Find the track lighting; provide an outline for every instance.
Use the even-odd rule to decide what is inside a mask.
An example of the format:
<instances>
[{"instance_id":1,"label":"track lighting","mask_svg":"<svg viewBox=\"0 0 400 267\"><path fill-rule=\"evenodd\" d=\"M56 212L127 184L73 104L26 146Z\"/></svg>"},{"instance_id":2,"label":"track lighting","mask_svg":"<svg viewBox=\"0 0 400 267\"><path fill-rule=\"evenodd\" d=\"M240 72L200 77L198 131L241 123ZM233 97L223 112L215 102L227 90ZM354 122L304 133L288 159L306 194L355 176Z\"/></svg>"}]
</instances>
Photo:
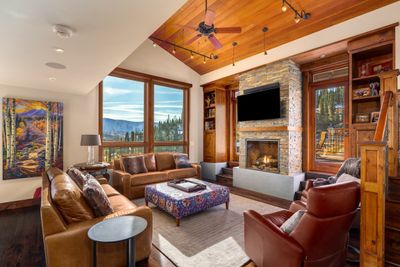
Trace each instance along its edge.
<instances>
[{"instance_id":1,"label":"track lighting","mask_svg":"<svg viewBox=\"0 0 400 267\"><path fill-rule=\"evenodd\" d=\"M282 0L282 6L281 8L282 12L286 12L288 9L288 8L292 10L295 15L294 20L295 23L299 23L301 19L302 20L306 20L310 18L311 14L302 10L299 11L292 6L287 0Z\"/></svg>"},{"instance_id":2,"label":"track lighting","mask_svg":"<svg viewBox=\"0 0 400 267\"><path fill-rule=\"evenodd\" d=\"M173 54L176 54L176 48L174 47L172 51Z\"/></svg>"},{"instance_id":3,"label":"track lighting","mask_svg":"<svg viewBox=\"0 0 400 267\"><path fill-rule=\"evenodd\" d=\"M157 46L157 45L154 41L153 43L153 47L156 48Z\"/></svg>"},{"instance_id":4,"label":"track lighting","mask_svg":"<svg viewBox=\"0 0 400 267\"><path fill-rule=\"evenodd\" d=\"M204 57L203 62L203 64L206 64L206 57Z\"/></svg>"},{"instance_id":5,"label":"track lighting","mask_svg":"<svg viewBox=\"0 0 400 267\"><path fill-rule=\"evenodd\" d=\"M190 59L194 59L193 51L192 53L191 51Z\"/></svg>"}]
</instances>

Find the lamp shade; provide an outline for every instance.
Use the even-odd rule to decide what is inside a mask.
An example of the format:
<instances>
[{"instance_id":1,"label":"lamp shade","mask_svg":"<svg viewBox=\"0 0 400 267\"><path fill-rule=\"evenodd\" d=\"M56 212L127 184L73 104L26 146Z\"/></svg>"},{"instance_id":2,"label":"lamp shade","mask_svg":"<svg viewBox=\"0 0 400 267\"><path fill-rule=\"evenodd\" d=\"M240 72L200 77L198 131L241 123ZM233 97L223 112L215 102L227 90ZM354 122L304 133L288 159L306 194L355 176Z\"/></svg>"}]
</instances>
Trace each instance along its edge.
<instances>
[{"instance_id":1,"label":"lamp shade","mask_svg":"<svg viewBox=\"0 0 400 267\"><path fill-rule=\"evenodd\" d=\"M85 134L81 136L81 146L97 146L101 145L101 140L99 135L93 134Z\"/></svg>"}]
</instances>

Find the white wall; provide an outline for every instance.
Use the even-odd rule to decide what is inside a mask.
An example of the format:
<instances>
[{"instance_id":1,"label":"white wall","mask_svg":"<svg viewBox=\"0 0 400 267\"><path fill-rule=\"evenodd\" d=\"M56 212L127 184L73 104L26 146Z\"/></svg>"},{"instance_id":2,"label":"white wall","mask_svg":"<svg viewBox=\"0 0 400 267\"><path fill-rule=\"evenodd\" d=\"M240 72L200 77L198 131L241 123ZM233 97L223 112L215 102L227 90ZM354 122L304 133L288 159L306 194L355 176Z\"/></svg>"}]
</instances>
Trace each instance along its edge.
<instances>
[{"instance_id":1,"label":"white wall","mask_svg":"<svg viewBox=\"0 0 400 267\"><path fill-rule=\"evenodd\" d=\"M64 103L64 167L66 168L75 163L81 162L85 162L87 158L86 148L80 146L80 140L81 134L88 133L98 133L98 118L97 120L98 109L97 90L93 89L88 95L78 95L59 93L35 89L9 86L0 84L0 98L5 97L9 97L36 100L58 101ZM32 198L35 188L41 187L41 177L20 179L2 180L2 166L0 169L0 203L20 200ZM2 125L2 115L0 111L0 125ZM2 151L2 142L0 142L0 151ZM3 156L0 152L0 158ZM0 165L2 164L2 160L0 160ZM0 132L2 134L2 126Z\"/></svg>"},{"instance_id":2,"label":"white wall","mask_svg":"<svg viewBox=\"0 0 400 267\"><path fill-rule=\"evenodd\" d=\"M240 61L236 62L234 67L229 65L208 73L201 76L201 84L205 84L227 76L260 66L304 52L323 46L364 33L376 29L395 23L400 22L400 1L392 4L343 22L314 33L269 50L267 56L262 53L249 57ZM397 28L396 51L397 55L396 57L397 67L400 67L400 35L400 30ZM238 49L241 48L239 43ZM399 80L399 88L400 86L400 78Z\"/></svg>"},{"instance_id":3,"label":"white wall","mask_svg":"<svg viewBox=\"0 0 400 267\"><path fill-rule=\"evenodd\" d=\"M203 150L203 132L202 123L203 119L202 102L202 89L200 86L200 75L180 61L159 47L154 48L151 41L147 40L124 61L119 67L139 72L188 83L192 84L193 86L190 91L190 134L189 132L190 144L189 153L191 162L198 162L202 160Z\"/></svg>"}]
</instances>

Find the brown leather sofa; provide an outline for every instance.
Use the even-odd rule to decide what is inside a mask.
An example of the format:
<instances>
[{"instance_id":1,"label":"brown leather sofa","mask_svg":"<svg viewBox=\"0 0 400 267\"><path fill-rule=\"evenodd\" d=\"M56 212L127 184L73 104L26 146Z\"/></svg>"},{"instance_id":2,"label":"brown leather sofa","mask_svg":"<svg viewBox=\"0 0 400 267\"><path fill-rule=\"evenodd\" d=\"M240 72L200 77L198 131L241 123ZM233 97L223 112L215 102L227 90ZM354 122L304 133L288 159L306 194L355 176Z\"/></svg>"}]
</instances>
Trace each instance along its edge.
<instances>
[{"instance_id":1,"label":"brown leather sofa","mask_svg":"<svg viewBox=\"0 0 400 267\"><path fill-rule=\"evenodd\" d=\"M136 261L145 259L149 257L151 251L152 231L152 212L148 207L144 206L138 207L110 186L104 178L99 180L108 197L114 212L106 216L98 217L93 216L93 212L89 206L84 201L81 190L67 174L56 168L53 168L43 174L43 181L41 203L41 214L42 232L43 236L47 267L66 267L75 266L92 267L92 243L88 238L87 233L90 227L99 222L116 216L133 215L142 217L147 220L148 225L145 231L136 237ZM97 266L126 266L126 242L119 242L111 244L103 244L99 243L97 247ZM74 195L82 210L78 211L69 210L68 212L77 212L81 222L66 222L72 220L62 215L62 207L57 206L52 198L57 190L68 190ZM57 202L59 206L61 202Z\"/></svg>"},{"instance_id":2,"label":"brown leather sofa","mask_svg":"<svg viewBox=\"0 0 400 267\"><path fill-rule=\"evenodd\" d=\"M159 153L150 153L144 154L145 163L148 173L130 174L124 171L121 165L121 160L117 159L113 161L113 168L112 179L113 187L130 199L140 198L144 196L144 189L146 185L164 182L176 179L181 179L195 177L201 180L201 166L197 164L191 164L193 168L186 168L176 169L175 162L173 157L174 153L168 152L163 152ZM123 155L124 158L130 155Z\"/></svg>"},{"instance_id":3,"label":"brown leather sofa","mask_svg":"<svg viewBox=\"0 0 400 267\"><path fill-rule=\"evenodd\" d=\"M273 267L278 266L295 267L335 267L346 266L346 248L348 240L348 233L356 212L360 200L359 184L355 182L349 182L324 186L310 189L308 196L306 212L300 220L298 224L290 234L283 232L280 227L294 212L290 210L283 210L267 215L263 215L251 210L244 212L245 250L248 255L258 267Z\"/></svg>"}]
</instances>

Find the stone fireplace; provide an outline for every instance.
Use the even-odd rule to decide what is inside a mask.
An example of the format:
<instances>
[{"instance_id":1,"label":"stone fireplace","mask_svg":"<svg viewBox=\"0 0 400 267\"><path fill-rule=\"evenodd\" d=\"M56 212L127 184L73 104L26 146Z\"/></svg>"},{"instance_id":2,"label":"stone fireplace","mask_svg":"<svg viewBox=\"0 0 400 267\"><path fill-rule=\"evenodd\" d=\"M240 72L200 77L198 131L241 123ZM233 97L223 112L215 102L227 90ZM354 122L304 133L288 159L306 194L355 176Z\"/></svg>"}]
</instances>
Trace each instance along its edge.
<instances>
[{"instance_id":1,"label":"stone fireplace","mask_svg":"<svg viewBox=\"0 0 400 267\"><path fill-rule=\"evenodd\" d=\"M279 140L257 139L246 139L246 167L250 169L275 173L279 173Z\"/></svg>"},{"instance_id":2,"label":"stone fireplace","mask_svg":"<svg viewBox=\"0 0 400 267\"><path fill-rule=\"evenodd\" d=\"M304 173L302 173L302 93L301 72L298 66L291 60L281 60L241 74L239 78L239 94L243 94L245 90L267 85L279 83L280 89L281 118L269 120L243 121L238 123L238 129L240 146L239 159L239 167L233 169L233 186L238 187L286 199L292 200L295 192L298 190L300 181L304 180ZM255 111L263 112L263 106L254 106Z\"/></svg>"}]
</instances>

